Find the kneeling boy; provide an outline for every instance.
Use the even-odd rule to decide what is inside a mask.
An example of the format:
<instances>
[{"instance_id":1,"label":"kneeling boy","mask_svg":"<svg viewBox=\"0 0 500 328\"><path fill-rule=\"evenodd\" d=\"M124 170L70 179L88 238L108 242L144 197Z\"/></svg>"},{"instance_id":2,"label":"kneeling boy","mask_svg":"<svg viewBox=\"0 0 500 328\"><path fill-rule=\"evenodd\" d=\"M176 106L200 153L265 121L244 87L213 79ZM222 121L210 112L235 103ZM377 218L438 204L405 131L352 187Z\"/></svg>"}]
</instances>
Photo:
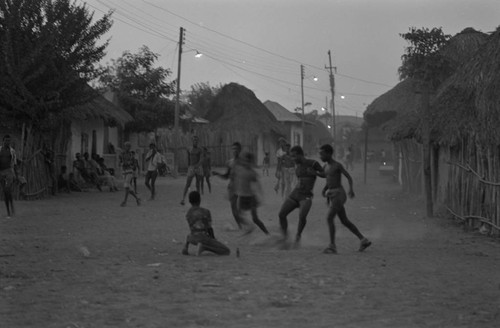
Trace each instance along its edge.
<instances>
[{"instance_id":1,"label":"kneeling boy","mask_svg":"<svg viewBox=\"0 0 500 328\"><path fill-rule=\"evenodd\" d=\"M230 249L226 246L217 240L215 238L213 229L211 225L211 214L209 210L200 206L201 200L200 192L192 191L189 195L189 200L191 207L187 212L186 216L190 229L190 233L186 238L186 242L181 254L189 255L188 248L190 244L197 245L197 255L200 255L204 251L210 251L219 255L230 255Z\"/></svg>"}]
</instances>

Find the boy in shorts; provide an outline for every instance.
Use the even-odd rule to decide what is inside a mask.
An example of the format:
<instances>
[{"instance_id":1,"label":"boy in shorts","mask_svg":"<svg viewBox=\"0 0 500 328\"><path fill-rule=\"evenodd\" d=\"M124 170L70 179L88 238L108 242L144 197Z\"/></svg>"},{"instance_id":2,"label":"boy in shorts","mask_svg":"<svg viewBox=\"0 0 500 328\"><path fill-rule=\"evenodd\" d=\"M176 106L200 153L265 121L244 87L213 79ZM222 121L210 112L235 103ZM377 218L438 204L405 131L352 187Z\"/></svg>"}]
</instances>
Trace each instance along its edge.
<instances>
[{"instance_id":1,"label":"boy in shorts","mask_svg":"<svg viewBox=\"0 0 500 328\"><path fill-rule=\"evenodd\" d=\"M322 161L326 163L324 168L326 184L322 192L323 196L327 198L329 206L327 217L330 239L330 245L322 252L329 254L336 254L337 252L335 241L335 231L334 219L337 215L343 225L347 227L353 234L357 236L360 241L359 252L363 251L373 243L363 236L355 225L348 219L344 205L348 197L354 198L353 186L353 182L352 178L342 164L333 159L333 146L326 144L320 147L320 157ZM349 185L349 190L347 194L341 183L341 176L343 175L347 178Z\"/></svg>"},{"instance_id":2,"label":"boy in shorts","mask_svg":"<svg viewBox=\"0 0 500 328\"><path fill-rule=\"evenodd\" d=\"M243 218L242 214L246 211L250 211L253 222L267 235L270 234L264 224L259 218L257 213L257 209L261 202L262 189L257 172L254 168L254 154L246 152L241 155L241 160L234 166L234 188L237 199L237 207L240 217ZM253 226L245 232L249 233L253 231Z\"/></svg>"}]
</instances>

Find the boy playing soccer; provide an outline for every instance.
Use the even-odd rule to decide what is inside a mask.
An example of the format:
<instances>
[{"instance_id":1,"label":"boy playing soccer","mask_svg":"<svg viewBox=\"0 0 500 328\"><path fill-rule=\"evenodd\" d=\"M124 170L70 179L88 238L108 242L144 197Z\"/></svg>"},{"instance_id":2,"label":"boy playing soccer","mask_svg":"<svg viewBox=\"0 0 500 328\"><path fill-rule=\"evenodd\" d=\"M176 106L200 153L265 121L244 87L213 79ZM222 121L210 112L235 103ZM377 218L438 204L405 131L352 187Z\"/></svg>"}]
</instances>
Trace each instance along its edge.
<instances>
[{"instance_id":1,"label":"boy playing soccer","mask_svg":"<svg viewBox=\"0 0 500 328\"><path fill-rule=\"evenodd\" d=\"M219 241L215 239L214 232L211 224L212 222L210 211L200 206L201 198L199 191L191 191L188 196L191 206L186 215L190 230L190 234L186 238L186 242L182 251L182 255L189 255L188 248L190 244L198 246L196 255L199 256L204 251L210 251L219 255L230 255L230 249Z\"/></svg>"}]
</instances>

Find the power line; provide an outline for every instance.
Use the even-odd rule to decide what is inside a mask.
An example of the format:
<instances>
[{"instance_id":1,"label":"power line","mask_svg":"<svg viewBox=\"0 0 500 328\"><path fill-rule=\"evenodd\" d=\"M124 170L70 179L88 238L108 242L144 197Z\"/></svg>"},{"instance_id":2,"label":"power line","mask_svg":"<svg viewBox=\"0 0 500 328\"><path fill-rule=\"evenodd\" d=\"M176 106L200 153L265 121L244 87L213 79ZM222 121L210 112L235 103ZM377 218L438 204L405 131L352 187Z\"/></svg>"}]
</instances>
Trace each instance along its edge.
<instances>
[{"instance_id":1,"label":"power line","mask_svg":"<svg viewBox=\"0 0 500 328\"><path fill-rule=\"evenodd\" d=\"M280 55L249 43L235 38L205 26L201 26L198 24L188 19L169 10L159 6L151 3L145 0L142 1L147 4L163 11L167 12L172 15L181 19L193 25L217 34L239 43L243 44L250 47L278 57L298 64L302 64L299 60ZM385 86L389 87L393 87L393 86L378 82L371 81L354 77L348 75L342 74L337 74L337 75L354 80L366 83ZM318 66L310 64L303 64L305 66L311 67L320 70L325 70Z\"/></svg>"}]
</instances>

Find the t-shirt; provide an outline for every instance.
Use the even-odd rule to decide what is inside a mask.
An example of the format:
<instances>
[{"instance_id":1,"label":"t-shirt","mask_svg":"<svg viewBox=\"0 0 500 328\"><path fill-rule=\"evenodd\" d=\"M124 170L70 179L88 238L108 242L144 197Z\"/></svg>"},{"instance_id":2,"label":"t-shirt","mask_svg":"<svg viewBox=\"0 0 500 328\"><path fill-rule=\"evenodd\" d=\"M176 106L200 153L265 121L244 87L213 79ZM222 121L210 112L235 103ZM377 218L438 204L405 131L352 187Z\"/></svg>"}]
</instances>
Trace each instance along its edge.
<instances>
[{"instance_id":1,"label":"t-shirt","mask_svg":"<svg viewBox=\"0 0 500 328\"><path fill-rule=\"evenodd\" d=\"M158 166L162 161L161 155L157 152L155 152L155 154L149 160L147 171L156 171ZM152 152L152 150L151 150L147 153L146 158L148 158L151 156Z\"/></svg>"},{"instance_id":2,"label":"t-shirt","mask_svg":"<svg viewBox=\"0 0 500 328\"><path fill-rule=\"evenodd\" d=\"M187 211L186 217L191 233L202 233L207 232L209 228L211 228L212 219L211 218L211 212L207 209L200 207L192 207Z\"/></svg>"}]
</instances>

